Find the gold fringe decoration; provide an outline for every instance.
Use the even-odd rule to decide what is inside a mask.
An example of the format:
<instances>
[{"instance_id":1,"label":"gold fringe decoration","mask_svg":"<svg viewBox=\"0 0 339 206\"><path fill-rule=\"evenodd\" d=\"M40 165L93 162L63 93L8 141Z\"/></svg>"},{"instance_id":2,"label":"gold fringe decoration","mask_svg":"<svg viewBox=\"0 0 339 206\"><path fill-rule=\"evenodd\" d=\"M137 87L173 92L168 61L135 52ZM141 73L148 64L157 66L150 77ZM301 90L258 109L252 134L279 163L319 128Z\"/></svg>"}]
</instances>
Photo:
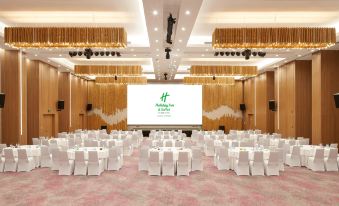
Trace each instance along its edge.
<instances>
[{"instance_id":1,"label":"gold fringe decoration","mask_svg":"<svg viewBox=\"0 0 339 206\"><path fill-rule=\"evenodd\" d=\"M138 66L134 65L75 65L75 66L74 70L76 75L81 76L97 76L101 77L114 76L140 76L142 73L142 68L139 64Z\"/></svg>"},{"instance_id":2,"label":"gold fringe decoration","mask_svg":"<svg viewBox=\"0 0 339 206\"><path fill-rule=\"evenodd\" d=\"M256 76L257 74L257 67L255 66L208 66L192 65L190 69L190 74L193 76L240 76L249 77Z\"/></svg>"},{"instance_id":3,"label":"gold fringe decoration","mask_svg":"<svg viewBox=\"0 0 339 206\"><path fill-rule=\"evenodd\" d=\"M213 79L213 77L194 77L190 76L191 77L184 77L184 81L183 79L184 84L191 84L196 85L194 84L203 85L234 85L235 83L235 81L233 77L214 77L216 79Z\"/></svg>"},{"instance_id":4,"label":"gold fringe decoration","mask_svg":"<svg viewBox=\"0 0 339 206\"><path fill-rule=\"evenodd\" d=\"M147 78L145 77L140 76L138 77L117 77L117 79L116 79L113 77L97 77L95 81L97 85L98 84L147 84Z\"/></svg>"},{"instance_id":5,"label":"gold fringe decoration","mask_svg":"<svg viewBox=\"0 0 339 206\"><path fill-rule=\"evenodd\" d=\"M127 34L124 28L102 27L6 27L4 35L5 43L10 46L18 48L86 48L84 47L93 48L126 48L127 44Z\"/></svg>"},{"instance_id":6,"label":"gold fringe decoration","mask_svg":"<svg viewBox=\"0 0 339 206\"><path fill-rule=\"evenodd\" d=\"M332 46L336 43L336 32L335 28L315 28L300 27L296 28L216 28L212 35L212 47L216 49L217 48L324 48Z\"/></svg>"}]
</instances>

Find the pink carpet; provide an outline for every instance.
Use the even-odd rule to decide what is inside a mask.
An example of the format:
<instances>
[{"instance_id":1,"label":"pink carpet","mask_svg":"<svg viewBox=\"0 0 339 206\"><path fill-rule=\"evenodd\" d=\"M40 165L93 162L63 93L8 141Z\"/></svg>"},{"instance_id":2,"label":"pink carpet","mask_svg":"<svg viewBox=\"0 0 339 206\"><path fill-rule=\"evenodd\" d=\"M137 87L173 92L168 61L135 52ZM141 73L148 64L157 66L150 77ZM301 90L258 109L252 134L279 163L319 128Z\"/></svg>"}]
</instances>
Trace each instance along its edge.
<instances>
[{"instance_id":1,"label":"pink carpet","mask_svg":"<svg viewBox=\"0 0 339 206\"><path fill-rule=\"evenodd\" d=\"M288 168L278 177L237 177L233 171L219 171L212 165L212 158L204 157L204 172L192 172L189 177L158 177L148 176L146 172L138 172L138 155L136 151L132 157L124 157L124 167L118 172L105 171L100 177L86 176L59 176L49 169L39 169L26 173L0 173L0 205L97 205L131 205L135 206L140 205L150 206L173 205L205 206L220 205L299 205L328 205L339 205L339 172L316 173L303 168Z\"/></svg>"}]
</instances>

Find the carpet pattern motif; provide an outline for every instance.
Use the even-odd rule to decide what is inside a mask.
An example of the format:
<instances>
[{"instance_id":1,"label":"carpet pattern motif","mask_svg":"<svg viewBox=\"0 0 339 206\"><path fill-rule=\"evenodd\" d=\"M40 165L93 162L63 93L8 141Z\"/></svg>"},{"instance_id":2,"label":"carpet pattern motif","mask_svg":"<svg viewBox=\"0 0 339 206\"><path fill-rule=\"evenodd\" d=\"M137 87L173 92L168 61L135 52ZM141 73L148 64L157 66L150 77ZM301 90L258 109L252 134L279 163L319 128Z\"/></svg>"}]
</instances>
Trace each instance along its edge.
<instances>
[{"instance_id":1,"label":"carpet pattern motif","mask_svg":"<svg viewBox=\"0 0 339 206\"><path fill-rule=\"evenodd\" d=\"M209 157L204 157L204 172L191 172L189 177L162 177L148 176L146 172L138 172L138 151L130 157L124 157L124 167L119 171L106 171L100 176L58 176L56 172L46 168L36 169L27 173L0 173L0 205L73 205L107 205L160 206L164 205L203 206L226 205L300 205L339 205L339 172L313 172L305 168L290 168L286 167L279 177L272 177L236 176L233 171L218 171L213 164L213 159Z\"/></svg>"}]
</instances>

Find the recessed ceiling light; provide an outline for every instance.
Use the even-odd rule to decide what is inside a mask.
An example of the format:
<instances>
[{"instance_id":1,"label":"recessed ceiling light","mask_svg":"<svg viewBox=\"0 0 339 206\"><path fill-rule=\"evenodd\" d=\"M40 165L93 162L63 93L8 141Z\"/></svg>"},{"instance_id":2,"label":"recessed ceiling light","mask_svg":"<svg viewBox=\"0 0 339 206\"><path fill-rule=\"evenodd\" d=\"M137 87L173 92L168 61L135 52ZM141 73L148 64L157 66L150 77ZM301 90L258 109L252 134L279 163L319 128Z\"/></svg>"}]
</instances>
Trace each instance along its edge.
<instances>
[{"instance_id":1,"label":"recessed ceiling light","mask_svg":"<svg viewBox=\"0 0 339 206\"><path fill-rule=\"evenodd\" d=\"M204 57L206 55L203 54L200 56Z\"/></svg>"},{"instance_id":2,"label":"recessed ceiling light","mask_svg":"<svg viewBox=\"0 0 339 206\"><path fill-rule=\"evenodd\" d=\"M205 51L208 51L208 49L205 49Z\"/></svg>"},{"instance_id":3,"label":"recessed ceiling light","mask_svg":"<svg viewBox=\"0 0 339 206\"><path fill-rule=\"evenodd\" d=\"M135 57L136 57L136 54L132 55Z\"/></svg>"},{"instance_id":4,"label":"recessed ceiling light","mask_svg":"<svg viewBox=\"0 0 339 206\"><path fill-rule=\"evenodd\" d=\"M160 40L155 40L156 43L160 42L158 41Z\"/></svg>"},{"instance_id":5,"label":"recessed ceiling light","mask_svg":"<svg viewBox=\"0 0 339 206\"><path fill-rule=\"evenodd\" d=\"M59 54L59 57L63 56L61 55L63 54Z\"/></svg>"},{"instance_id":6,"label":"recessed ceiling light","mask_svg":"<svg viewBox=\"0 0 339 206\"><path fill-rule=\"evenodd\" d=\"M153 10L152 14L153 12L153 15L158 15L158 11L157 10Z\"/></svg>"},{"instance_id":7,"label":"recessed ceiling light","mask_svg":"<svg viewBox=\"0 0 339 206\"><path fill-rule=\"evenodd\" d=\"M134 51L133 47L132 49L131 47L130 51Z\"/></svg>"},{"instance_id":8,"label":"recessed ceiling light","mask_svg":"<svg viewBox=\"0 0 339 206\"><path fill-rule=\"evenodd\" d=\"M58 67L61 67L59 64Z\"/></svg>"},{"instance_id":9,"label":"recessed ceiling light","mask_svg":"<svg viewBox=\"0 0 339 206\"><path fill-rule=\"evenodd\" d=\"M50 62L50 60L47 61Z\"/></svg>"},{"instance_id":10,"label":"recessed ceiling light","mask_svg":"<svg viewBox=\"0 0 339 206\"><path fill-rule=\"evenodd\" d=\"M159 49L156 49L156 51L159 51Z\"/></svg>"},{"instance_id":11,"label":"recessed ceiling light","mask_svg":"<svg viewBox=\"0 0 339 206\"><path fill-rule=\"evenodd\" d=\"M36 53L34 56L38 56Z\"/></svg>"},{"instance_id":12,"label":"recessed ceiling light","mask_svg":"<svg viewBox=\"0 0 339 206\"><path fill-rule=\"evenodd\" d=\"M179 40L180 44L182 41L180 38Z\"/></svg>"},{"instance_id":13,"label":"recessed ceiling light","mask_svg":"<svg viewBox=\"0 0 339 206\"><path fill-rule=\"evenodd\" d=\"M186 30L185 27L182 27L181 30L184 31Z\"/></svg>"},{"instance_id":14,"label":"recessed ceiling light","mask_svg":"<svg viewBox=\"0 0 339 206\"><path fill-rule=\"evenodd\" d=\"M301 54L298 54L298 57L301 57Z\"/></svg>"},{"instance_id":15,"label":"recessed ceiling light","mask_svg":"<svg viewBox=\"0 0 339 206\"><path fill-rule=\"evenodd\" d=\"M186 15L190 15L190 11L188 10L186 10L185 13Z\"/></svg>"},{"instance_id":16,"label":"recessed ceiling light","mask_svg":"<svg viewBox=\"0 0 339 206\"><path fill-rule=\"evenodd\" d=\"M158 57L159 57L159 54L155 55Z\"/></svg>"},{"instance_id":17,"label":"recessed ceiling light","mask_svg":"<svg viewBox=\"0 0 339 206\"><path fill-rule=\"evenodd\" d=\"M156 27L155 26L154 31L158 31L158 28Z\"/></svg>"},{"instance_id":18,"label":"recessed ceiling light","mask_svg":"<svg viewBox=\"0 0 339 206\"><path fill-rule=\"evenodd\" d=\"M280 55L277 54L274 56L278 57Z\"/></svg>"},{"instance_id":19,"label":"recessed ceiling light","mask_svg":"<svg viewBox=\"0 0 339 206\"><path fill-rule=\"evenodd\" d=\"M177 51L180 51L180 49L177 49Z\"/></svg>"}]
</instances>

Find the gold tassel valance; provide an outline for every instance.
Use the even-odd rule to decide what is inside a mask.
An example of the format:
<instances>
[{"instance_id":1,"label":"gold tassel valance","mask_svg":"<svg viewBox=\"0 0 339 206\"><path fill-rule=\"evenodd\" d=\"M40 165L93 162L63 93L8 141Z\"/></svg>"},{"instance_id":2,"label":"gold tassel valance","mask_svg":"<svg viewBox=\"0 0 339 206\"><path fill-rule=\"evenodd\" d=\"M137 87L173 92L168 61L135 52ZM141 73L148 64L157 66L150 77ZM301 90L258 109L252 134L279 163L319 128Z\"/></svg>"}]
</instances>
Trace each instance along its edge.
<instances>
[{"instance_id":1,"label":"gold tassel valance","mask_svg":"<svg viewBox=\"0 0 339 206\"><path fill-rule=\"evenodd\" d=\"M192 65L190 70L190 74L193 76L240 76L247 77L256 76L257 74L257 67L255 66L218 66Z\"/></svg>"},{"instance_id":2,"label":"gold tassel valance","mask_svg":"<svg viewBox=\"0 0 339 206\"><path fill-rule=\"evenodd\" d=\"M191 77L184 77L183 83L186 84L191 84L196 85L194 84L203 85L234 85L235 83L235 81L233 77L195 77L189 76Z\"/></svg>"},{"instance_id":3,"label":"gold tassel valance","mask_svg":"<svg viewBox=\"0 0 339 206\"><path fill-rule=\"evenodd\" d=\"M5 43L7 45L19 48L91 48L125 48L127 45L127 36L126 32L124 28L102 27L6 27L4 35Z\"/></svg>"},{"instance_id":4,"label":"gold tassel valance","mask_svg":"<svg viewBox=\"0 0 339 206\"><path fill-rule=\"evenodd\" d=\"M212 38L212 44L213 48L323 48L331 46L336 43L336 32L335 28L306 28L300 28L216 28L213 33Z\"/></svg>"},{"instance_id":5,"label":"gold tassel valance","mask_svg":"<svg viewBox=\"0 0 339 206\"><path fill-rule=\"evenodd\" d=\"M145 77L140 76L138 77L103 77L97 77L95 81L98 84L147 84L147 78Z\"/></svg>"},{"instance_id":6,"label":"gold tassel valance","mask_svg":"<svg viewBox=\"0 0 339 206\"><path fill-rule=\"evenodd\" d=\"M142 68L139 64L138 66L132 65L75 65L75 66L74 70L76 75L81 76L97 76L101 77L110 76L140 76L142 73Z\"/></svg>"}]
</instances>

